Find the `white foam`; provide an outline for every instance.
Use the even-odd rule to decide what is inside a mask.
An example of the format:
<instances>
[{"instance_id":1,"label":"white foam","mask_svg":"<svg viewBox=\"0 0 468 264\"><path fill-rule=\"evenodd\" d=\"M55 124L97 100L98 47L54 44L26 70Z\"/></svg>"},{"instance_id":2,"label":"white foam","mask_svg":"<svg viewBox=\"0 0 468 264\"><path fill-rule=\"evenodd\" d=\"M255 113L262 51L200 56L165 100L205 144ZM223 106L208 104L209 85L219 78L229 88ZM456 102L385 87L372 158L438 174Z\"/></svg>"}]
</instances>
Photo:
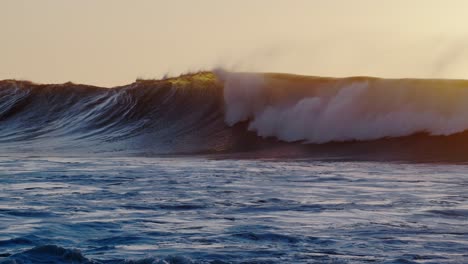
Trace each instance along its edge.
<instances>
[{"instance_id":1,"label":"white foam","mask_svg":"<svg viewBox=\"0 0 468 264\"><path fill-rule=\"evenodd\" d=\"M319 92L313 95L306 93L301 97L291 100L287 94L280 100L270 100L272 92L263 74L233 73L219 70L215 72L224 85L224 96L226 107L225 121L229 126L245 120L249 122L249 129L264 137L274 137L286 141L305 141L313 143L323 143L333 141L368 140L409 135L420 132L427 132L433 135L451 135L468 129L468 87L447 87L454 85L461 86L455 81L427 80L344 79L338 80L331 85L313 84L318 91L333 88L333 93ZM280 87L285 90L292 87ZM294 80L289 83L294 86Z\"/></svg>"}]
</instances>

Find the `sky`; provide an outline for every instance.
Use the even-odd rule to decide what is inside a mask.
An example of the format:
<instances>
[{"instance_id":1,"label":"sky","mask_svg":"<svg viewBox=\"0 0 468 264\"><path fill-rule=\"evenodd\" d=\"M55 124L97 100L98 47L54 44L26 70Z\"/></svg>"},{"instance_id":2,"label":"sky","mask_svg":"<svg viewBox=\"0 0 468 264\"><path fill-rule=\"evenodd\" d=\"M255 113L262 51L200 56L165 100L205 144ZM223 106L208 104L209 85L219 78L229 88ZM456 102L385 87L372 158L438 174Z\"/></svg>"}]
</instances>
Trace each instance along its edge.
<instances>
[{"instance_id":1,"label":"sky","mask_svg":"<svg viewBox=\"0 0 468 264\"><path fill-rule=\"evenodd\" d=\"M35 0L0 0L0 79L25 79L41 83L61 83L69 81L109 87L131 83L137 78L160 78L166 74L177 75L181 73L223 67L229 70L242 71L279 72L340 77L359 75L399 78L415 77L420 78L468 78L468 1L461 0L231 0Z\"/></svg>"}]
</instances>

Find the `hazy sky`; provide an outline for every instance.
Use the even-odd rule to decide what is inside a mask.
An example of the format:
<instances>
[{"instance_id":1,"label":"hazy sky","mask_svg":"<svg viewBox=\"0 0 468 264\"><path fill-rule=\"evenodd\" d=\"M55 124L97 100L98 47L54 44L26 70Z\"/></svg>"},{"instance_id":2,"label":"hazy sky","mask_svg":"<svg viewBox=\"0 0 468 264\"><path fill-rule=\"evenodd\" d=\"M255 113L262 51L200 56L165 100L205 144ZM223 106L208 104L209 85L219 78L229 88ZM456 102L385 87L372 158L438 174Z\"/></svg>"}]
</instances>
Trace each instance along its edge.
<instances>
[{"instance_id":1,"label":"hazy sky","mask_svg":"<svg viewBox=\"0 0 468 264\"><path fill-rule=\"evenodd\" d=\"M174 75L183 72L222 66L237 70L272 71L334 76L369 75L388 77L423 77L468 78L468 1L460 0L245 0L0 0L0 79L15 78L32 80L37 82L58 83L69 81L108 86L130 83L138 77L158 78L167 73Z\"/></svg>"}]
</instances>

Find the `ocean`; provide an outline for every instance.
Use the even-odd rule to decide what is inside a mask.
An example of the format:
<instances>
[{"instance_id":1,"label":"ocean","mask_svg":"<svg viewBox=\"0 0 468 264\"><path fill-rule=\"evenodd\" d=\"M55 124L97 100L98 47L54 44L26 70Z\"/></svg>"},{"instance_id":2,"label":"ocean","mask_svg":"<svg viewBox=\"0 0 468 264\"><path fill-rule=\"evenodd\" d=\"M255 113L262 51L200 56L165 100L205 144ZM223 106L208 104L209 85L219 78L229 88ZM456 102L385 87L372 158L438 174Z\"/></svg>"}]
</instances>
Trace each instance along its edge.
<instances>
[{"instance_id":1,"label":"ocean","mask_svg":"<svg viewBox=\"0 0 468 264\"><path fill-rule=\"evenodd\" d=\"M1 176L0 181L0 245L1 263L465 263L468 259L468 222L467 165L439 165L367 162L296 160L239 160L184 157L170 158L4 158L0 159Z\"/></svg>"},{"instance_id":2,"label":"ocean","mask_svg":"<svg viewBox=\"0 0 468 264\"><path fill-rule=\"evenodd\" d=\"M362 77L340 79L276 74L264 75L247 73L204 72L163 80L140 80L130 85L110 89L76 84L44 85L23 81L0 81L0 263L139 263L395 263L468 263L468 134L468 116L465 110L468 99L468 82L459 80L382 79Z\"/></svg>"}]
</instances>

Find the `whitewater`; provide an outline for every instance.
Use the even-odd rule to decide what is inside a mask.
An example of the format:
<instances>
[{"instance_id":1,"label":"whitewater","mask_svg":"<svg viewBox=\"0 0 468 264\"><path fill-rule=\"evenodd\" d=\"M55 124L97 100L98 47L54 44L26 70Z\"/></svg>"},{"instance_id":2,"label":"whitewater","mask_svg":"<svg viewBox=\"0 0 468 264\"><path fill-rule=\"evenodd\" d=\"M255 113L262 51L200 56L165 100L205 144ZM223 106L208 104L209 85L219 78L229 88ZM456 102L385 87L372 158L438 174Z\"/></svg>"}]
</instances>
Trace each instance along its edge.
<instances>
[{"instance_id":1,"label":"whitewater","mask_svg":"<svg viewBox=\"0 0 468 264\"><path fill-rule=\"evenodd\" d=\"M182 263L396 263L468 263L468 164L468 81L435 79L388 79L369 77L332 78L273 73L230 72L218 69L159 80L138 80L131 84L109 88L70 83L58 84L38 84L28 81L0 80L0 264L35 263L107 263L111 264Z\"/></svg>"},{"instance_id":2,"label":"whitewater","mask_svg":"<svg viewBox=\"0 0 468 264\"><path fill-rule=\"evenodd\" d=\"M468 127L468 116L466 107L468 100L468 82L453 80L385 79L358 77L337 79L327 78L310 78L298 76L231 73L219 71L218 76L223 80L225 89L224 96L226 104L226 122L231 125L249 120L249 129L264 137L272 136L285 141L298 141L303 140L308 143L324 143L332 141L373 140L388 137L399 137L421 132L425 132L431 135L451 135L465 131Z\"/></svg>"}]
</instances>

